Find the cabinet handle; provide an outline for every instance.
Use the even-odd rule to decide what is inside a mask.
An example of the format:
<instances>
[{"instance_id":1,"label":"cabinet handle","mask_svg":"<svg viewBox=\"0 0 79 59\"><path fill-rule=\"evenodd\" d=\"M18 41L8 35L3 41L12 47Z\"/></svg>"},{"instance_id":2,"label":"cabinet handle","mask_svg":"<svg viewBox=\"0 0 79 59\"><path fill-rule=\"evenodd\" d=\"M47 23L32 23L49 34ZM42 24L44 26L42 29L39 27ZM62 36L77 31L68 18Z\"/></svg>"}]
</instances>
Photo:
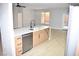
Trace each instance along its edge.
<instances>
[{"instance_id":1,"label":"cabinet handle","mask_svg":"<svg viewBox=\"0 0 79 59\"><path fill-rule=\"evenodd\" d=\"M22 53L22 50L17 51L20 53Z\"/></svg>"},{"instance_id":2,"label":"cabinet handle","mask_svg":"<svg viewBox=\"0 0 79 59\"><path fill-rule=\"evenodd\" d=\"M40 35L39 33L39 37L40 39Z\"/></svg>"},{"instance_id":3,"label":"cabinet handle","mask_svg":"<svg viewBox=\"0 0 79 59\"><path fill-rule=\"evenodd\" d=\"M17 40L21 39L22 38L17 38Z\"/></svg>"},{"instance_id":4,"label":"cabinet handle","mask_svg":"<svg viewBox=\"0 0 79 59\"><path fill-rule=\"evenodd\" d=\"M20 46L18 45L22 45L22 43L18 43L17 45Z\"/></svg>"}]
</instances>

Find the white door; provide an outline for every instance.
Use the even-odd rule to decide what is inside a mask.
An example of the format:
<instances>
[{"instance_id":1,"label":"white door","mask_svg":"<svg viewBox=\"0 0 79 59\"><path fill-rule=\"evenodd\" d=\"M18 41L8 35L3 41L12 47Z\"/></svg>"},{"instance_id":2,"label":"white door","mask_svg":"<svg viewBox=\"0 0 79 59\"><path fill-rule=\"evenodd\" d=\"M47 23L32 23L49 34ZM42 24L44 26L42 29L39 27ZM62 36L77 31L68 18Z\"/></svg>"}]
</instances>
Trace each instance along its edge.
<instances>
[{"instance_id":1,"label":"white door","mask_svg":"<svg viewBox=\"0 0 79 59\"><path fill-rule=\"evenodd\" d=\"M71 56L77 55L76 54L76 50L79 38L79 6L70 6L69 18L68 27L67 39L66 50L66 55ZM77 50L79 50L78 48Z\"/></svg>"}]
</instances>

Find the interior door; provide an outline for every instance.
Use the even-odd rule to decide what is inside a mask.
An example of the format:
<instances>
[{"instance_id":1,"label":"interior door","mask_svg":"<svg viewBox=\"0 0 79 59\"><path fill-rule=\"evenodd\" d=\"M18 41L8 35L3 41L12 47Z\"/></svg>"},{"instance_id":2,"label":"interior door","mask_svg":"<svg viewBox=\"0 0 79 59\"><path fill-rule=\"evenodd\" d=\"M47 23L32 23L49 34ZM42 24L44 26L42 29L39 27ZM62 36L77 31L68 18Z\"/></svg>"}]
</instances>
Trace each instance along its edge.
<instances>
[{"instance_id":1,"label":"interior door","mask_svg":"<svg viewBox=\"0 0 79 59\"><path fill-rule=\"evenodd\" d=\"M78 22L79 21L79 6L70 6L70 8L69 8L70 10L69 10L70 12L69 13L68 31L67 31L67 43L66 43L66 51L65 51L67 56L74 56L75 55L76 51L79 51L79 48L77 46L78 45L78 41L79 41L79 26L78 25L79 25L79 22ZM78 48L78 49L77 48ZM77 50L76 50L77 49Z\"/></svg>"}]
</instances>

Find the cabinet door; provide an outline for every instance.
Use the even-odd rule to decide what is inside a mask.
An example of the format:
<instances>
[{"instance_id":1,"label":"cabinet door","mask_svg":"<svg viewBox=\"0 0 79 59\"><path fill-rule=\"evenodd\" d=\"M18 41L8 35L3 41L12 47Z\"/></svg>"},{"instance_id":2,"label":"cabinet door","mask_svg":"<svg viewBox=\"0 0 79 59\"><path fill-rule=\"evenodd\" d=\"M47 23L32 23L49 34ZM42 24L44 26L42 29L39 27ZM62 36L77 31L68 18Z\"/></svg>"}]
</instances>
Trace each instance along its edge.
<instances>
[{"instance_id":1,"label":"cabinet door","mask_svg":"<svg viewBox=\"0 0 79 59\"><path fill-rule=\"evenodd\" d=\"M40 39L40 35L38 34L40 34L38 30L37 32L33 32L33 47L34 47L40 43L40 41L38 40L40 40L39 37Z\"/></svg>"},{"instance_id":2,"label":"cabinet door","mask_svg":"<svg viewBox=\"0 0 79 59\"><path fill-rule=\"evenodd\" d=\"M44 30L44 34L45 40L48 40L49 38L49 28L48 28Z\"/></svg>"},{"instance_id":3,"label":"cabinet door","mask_svg":"<svg viewBox=\"0 0 79 59\"><path fill-rule=\"evenodd\" d=\"M37 46L38 45L48 39L48 34L49 36L48 31L48 29L44 29L46 30L42 30L35 32L33 32L33 47Z\"/></svg>"},{"instance_id":4,"label":"cabinet door","mask_svg":"<svg viewBox=\"0 0 79 59\"><path fill-rule=\"evenodd\" d=\"M44 35L45 36L44 34L44 30L40 30L40 43L42 43L45 39Z\"/></svg>"},{"instance_id":5,"label":"cabinet door","mask_svg":"<svg viewBox=\"0 0 79 59\"><path fill-rule=\"evenodd\" d=\"M48 40L48 34L49 36L48 29L43 29L45 30L41 30L40 33L40 43L46 41L44 40Z\"/></svg>"}]
</instances>

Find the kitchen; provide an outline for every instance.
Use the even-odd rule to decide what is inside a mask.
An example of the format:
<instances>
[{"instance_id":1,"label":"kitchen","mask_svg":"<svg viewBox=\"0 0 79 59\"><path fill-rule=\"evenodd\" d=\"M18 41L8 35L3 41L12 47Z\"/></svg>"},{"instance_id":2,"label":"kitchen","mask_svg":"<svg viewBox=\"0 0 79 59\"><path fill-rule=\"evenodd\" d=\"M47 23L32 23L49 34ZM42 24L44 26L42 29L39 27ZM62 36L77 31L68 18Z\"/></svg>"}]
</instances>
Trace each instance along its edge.
<instances>
[{"instance_id":1,"label":"kitchen","mask_svg":"<svg viewBox=\"0 0 79 59\"><path fill-rule=\"evenodd\" d=\"M68 46L69 48L66 48L67 46L68 41L66 40L70 38L67 38L67 32L68 33L69 33L68 35L71 35L71 33L68 32L68 28L69 30L72 28L69 29L68 27L69 15L69 10L72 11L69 8L70 4L66 3L45 3L47 4L41 3L14 3L10 4L5 3L1 4L0 3L1 8L0 15L4 16L2 17L1 18L1 35L2 41L3 55L12 56L60 56L69 55L66 53L71 53L69 50L68 51L65 49L71 49L70 48L69 46L74 49L74 48L76 44L75 43L73 48L71 45ZM74 54L74 50L72 53L71 56L72 55ZM71 24L70 21L69 24ZM71 42L70 40L69 44ZM74 20L73 21L74 23Z\"/></svg>"},{"instance_id":2,"label":"kitchen","mask_svg":"<svg viewBox=\"0 0 79 59\"><path fill-rule=\"evenodd\" d=\"M14 27L15 37L16 43L15 41L16 47L16 55L20 55L37 46L43 43L48 40L50 40L51 36L51 30L50 25L51 25L53 24L51 23L52 24L49 23L54 21L51 20L49 19L52 19L52 15L51 17L52 13L53 13L55 14L60 11L61 11L58 16L60 20L62 21L60 21L61 23L59 25L57 24L58 27L57 28L55 24L55 26L53 25L52 27L56 27L56 29L59 29L63 28L64 30L63 23L64 25L63 21L64 17L68 18L68 11L67 13L68 9L68 5L66 4L63 6L60 5L62 4L57 4L61 6L53 7L53 8L51 7L49 8L50 5L54 5L52 4L44 4L46 5L42 4L28 4L30 3L24 4L25 3L21 4L18 3L16 4L17 3L13 4L13 13ZM54 12L51 11L53 10L55 11ZM57 16L58 15L56 15L55 19ZM57 9L56 12L55 9L56 9ZM45 6L47 5L48 7ZM60 14L60 18L59 16ZM54 24L56 22L53 23ZM65 30L67 30L66 28ZM64 39L66 39L65 37ZM60 8L57 8L58 7ZM67 21L66 22L67 24Z\"/></svg>"}]
</instances>

